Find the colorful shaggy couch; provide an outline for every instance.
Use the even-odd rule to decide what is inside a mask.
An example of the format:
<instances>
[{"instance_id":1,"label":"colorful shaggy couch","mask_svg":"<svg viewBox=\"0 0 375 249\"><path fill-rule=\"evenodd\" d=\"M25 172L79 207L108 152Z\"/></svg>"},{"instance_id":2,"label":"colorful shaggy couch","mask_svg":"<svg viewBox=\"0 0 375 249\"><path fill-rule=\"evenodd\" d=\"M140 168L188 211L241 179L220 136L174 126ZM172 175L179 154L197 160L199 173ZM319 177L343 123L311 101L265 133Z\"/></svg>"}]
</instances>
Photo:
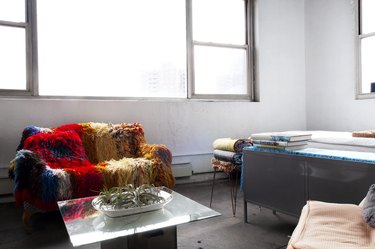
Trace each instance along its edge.
<instances>
[{"instance_id":1,"label":"colorful shaggy couch","mask_svg":"<svg viewBox=\"0 0 375 249\"><path fill-rule=\"evenodd\" d=\"M165 146L160 144L152 145L146 143L143 128L139 123L130 124L124 123L119 124L97 123L78 123L65 125L53 128L41 128L34 126L26 127L23 132L21 141L14 159L10 163L9 176L15 183L14 192L16 203L24 205L24 220L26 224L33 212L57 210L57 201L62 200L98 195L100 190L117 186L122 186L130 183L137 186L146 183L161 186L174 187L175 181L171 168L172 156L170 150Z\"/></svg>"}]
</instances>

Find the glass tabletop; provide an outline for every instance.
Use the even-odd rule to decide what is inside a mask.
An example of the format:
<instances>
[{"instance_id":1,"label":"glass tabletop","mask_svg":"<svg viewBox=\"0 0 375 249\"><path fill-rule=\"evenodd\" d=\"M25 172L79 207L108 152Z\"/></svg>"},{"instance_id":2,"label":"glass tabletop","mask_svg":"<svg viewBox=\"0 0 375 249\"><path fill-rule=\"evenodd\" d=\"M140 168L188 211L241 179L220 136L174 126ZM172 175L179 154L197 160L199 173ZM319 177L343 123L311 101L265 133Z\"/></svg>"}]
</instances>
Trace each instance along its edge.
<instances>
[{"instance_id":1,"label":"glass tabletop","mask_svg":"<svg viewBox=\"0 0 375 249\"><path fill-rule=\"evenodd\" d=\"M171 193L173 199L162 208L158 210L114 218L105 215L93 207L91 203L96 196L70 200L63 201L59 201L58 205L73 246L78 246L102 241L115 238L172 226L213 217L221 215L219 213L180 194L171 190L167 190Z\"/></svg>"}]
</instances>

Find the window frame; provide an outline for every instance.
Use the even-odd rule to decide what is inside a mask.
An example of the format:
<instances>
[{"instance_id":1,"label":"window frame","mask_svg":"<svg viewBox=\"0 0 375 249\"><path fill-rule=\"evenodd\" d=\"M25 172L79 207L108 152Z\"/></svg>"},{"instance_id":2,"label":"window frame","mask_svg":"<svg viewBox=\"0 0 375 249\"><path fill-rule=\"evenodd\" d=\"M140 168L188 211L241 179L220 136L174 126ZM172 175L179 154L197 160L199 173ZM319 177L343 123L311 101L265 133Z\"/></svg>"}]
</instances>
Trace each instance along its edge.
<instances>
[{"instance_id":1,"label":"window frame","mask_svg":"<svg viewBox=\"0 0 375 249\"><path fill-rule=\"evenodd\" d=\"M186 62L187 92L186 97L182 98L146 97L116 97L94 96L40 96L38 85L38 52L37 29L37 0L25 0L25 22L16 22L0 21L0 25L2 25L25 29L26 63L26 90L0 89L0 97L21 97L23 96L44 99L101 99L140 100L181 100L234 101L255 101L254 66L254 0L243 0L245 5L246 29L246 44L242 46L216 43L210 43L193 41L192 36L192 0L185 0L186 10ZM246 49L247 58L247 94L195 94L194 87L194 45L200 45L218 47L227 47Z\"/></svg>"},{"instance_id":2,"label":"window frame","mask_svg":"<svg viewBox=\"0 0 375 249\"><path fill-rule=\"evenodd\" d=\"M359 99L371 99L375 98L375 93L363 93L362 88L362 44L361 40L367 38L371 37L375 37L375 32L368 33L364 34L362 34L362 0L358 0L356 6L356 11L355 9L356 17L356 34L357 56L357 72L356 93L356 98Z\"/></svg>"},{"instance_id":3,"label":"window frame","mask_svg":"<svg viewBox=\"0 0 375 249\"><path fill-rule=\"evenodd\" d=\"M0 20L0 26L4 26L14 28L21 28L25 30L25 47L26 55L25 53L26 63L25 67L26 73L26 87L24 90L16 89L0 89L0 95L11 96L28 96L35 95L37 88L33 82L37 82L37 71L35 67L36 63L36 54L37 49L36 38L36 26L35 19L36 15L35 10L35 0L25 0L25 21L23 22L6 21Z\"/></svg>"},{"instance_id":4,"label":"window frame","mask_svg":"<svg viewBox=\"0 0 375 249\"><path fill-rule=\"evenodd\" d=\"M192 0L187 0L187 41L188 77L188 99L192 99L227 100L245 100L254 101L254 38L254 27L253 23L254 21L253 0L244 0L245 10L245 30L244 30L246 39L245 41L245 45L236 45L220 43L196 41L193 38L193 30L192 23L193 25L192 10ZM203 46L239 49L246 49L247 67L247 94L196 94L195 91L194 56L194 45Z\"/></svg>"}]
</instances>

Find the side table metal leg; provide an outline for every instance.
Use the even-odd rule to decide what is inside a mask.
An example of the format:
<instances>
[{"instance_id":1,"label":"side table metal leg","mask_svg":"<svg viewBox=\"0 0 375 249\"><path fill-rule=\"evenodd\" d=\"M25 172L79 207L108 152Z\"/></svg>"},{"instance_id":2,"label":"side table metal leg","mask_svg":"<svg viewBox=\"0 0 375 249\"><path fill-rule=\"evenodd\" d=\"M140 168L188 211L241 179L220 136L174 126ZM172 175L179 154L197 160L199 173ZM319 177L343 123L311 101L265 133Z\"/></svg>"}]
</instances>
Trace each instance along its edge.
<instances>
[{"instance_id":1,"label":"side table metal leg","mask_svg":"<svg viewBox=\"0 0 375 249\"><path fill-rule=\"evenodd\" d=\"M216 168L214 168L213 180L212 184L211 195L209 208L210 207L211 209L213 196L214 188L216 174Z\"/></svg>"},{"instance_id":2,"label":"side table metal leg","mask_svg":"<svg viewBox=\"0 0 375 249\"><path fill-rule=\"evenodd\" d=\"M231 187L231 193L232 211L234 217L236 214L236 204L238 188L238 171L239 170L235 169L234 174L235 180L232 182Z\"/></svg>"}]
</instances>

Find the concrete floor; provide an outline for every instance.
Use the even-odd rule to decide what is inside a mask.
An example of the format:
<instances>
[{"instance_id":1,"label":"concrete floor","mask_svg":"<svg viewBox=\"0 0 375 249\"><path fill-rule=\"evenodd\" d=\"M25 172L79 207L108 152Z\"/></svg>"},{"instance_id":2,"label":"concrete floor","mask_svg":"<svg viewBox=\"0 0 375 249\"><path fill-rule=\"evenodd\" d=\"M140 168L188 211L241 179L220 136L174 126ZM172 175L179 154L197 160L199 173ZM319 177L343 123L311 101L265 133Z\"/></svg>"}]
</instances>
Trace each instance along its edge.
<instances>
[{"instance_id":1,"label":"concrete floor","mask_svg":"<svg viewBox=\"0 0 375 249\"><path fill-rule=\"evenodd\" d=\"M272 211L264 208L260 209L256 206L248 204L248 223L244 223L243 210L243 196L240 192L237 198L237 212L235 217L233 217L230 199L230 189L227 179L221 179L217 181L215 188L212 208L221 213L222 215L214 218L186 224L179 225L177 230L178 236L178 248L183 249L208 249L212 248L223 249L228 249L232 248L241 249L278 249L285 248L291 234L297 223L298 219L286 215L280 214L273 215ZM59 212L34 215L31 222L32 232L27 234L21 221L22 209L15 207L14 203L0 203L0 248L73 248L69 240L69 238ZM209 206L210 195L211 191L211 181L203 181L205 182L182 183L178 184L174 190L204 205ZM92 244L78 248L93 249L100 248L100 244Z\"/></svg>"}]
</instances>

